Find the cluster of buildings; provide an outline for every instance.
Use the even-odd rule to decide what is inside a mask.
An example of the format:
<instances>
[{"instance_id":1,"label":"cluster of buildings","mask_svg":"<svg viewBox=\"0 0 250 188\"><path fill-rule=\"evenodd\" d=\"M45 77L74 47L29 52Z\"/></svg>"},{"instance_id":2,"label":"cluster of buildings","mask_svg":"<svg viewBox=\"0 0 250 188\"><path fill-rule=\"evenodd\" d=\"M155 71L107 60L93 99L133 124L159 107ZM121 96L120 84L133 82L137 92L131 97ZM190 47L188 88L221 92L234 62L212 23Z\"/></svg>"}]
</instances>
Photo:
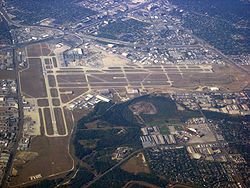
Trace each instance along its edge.
<instances>
[{"instance_id":1,"label":"cluster of buildings","mask_svg":"<svg viewBox=\"0 0 250 188\"><path fill-rule=\"evenodd\" d=\"M145 148L152 147L165 144L176 144L176 142L175 137L171 134L167 135L163 135L160 133L160 129L156 126L152 126L154 127L147 127L141 128L142 136L140 138L142 145Z\"/></svg>"},{"instance_id":2,"label":"cluster of buildings","mask_svg":"<svg viewBox=\"0 0 250 188\"><path fill-rule=\"evenodd\" d=\"M0 185L5 174L5 170L7 167L11 152L15 142L18 129L18 120L19 116L18 109L18 103L15 96L16 96L16 82L13 80L0 80Z\"/></svg>"},{"instance_id":3,"label":"cluster of buildings","mask_svg":"<svg viewBox=\"0 0 250 188\"><path fill-rule=\"evenodd\" d=\"M104 9L106 12L107 13L103 12L103 15L108 14L109 11L111 13L110 9L111 10L117 9L115 8L117 7L126 7L126 6L125 2L120 1L120 2L113 0L104 0L100 2L93 1L89 0L86 0L81 2L78 4L84 7L89 8L93 10L98 12L102 12ZM118 8L117 11L119 10ZM114 10L113 12L115 12ZM101 16L101 13L100 14Z\"/></svg>"},{"instance_id":4,"label":"cluster of buildings","mask_svg":"<svg viewBox=\"0 0 250 188\"><path fill-rule=\"evenodd\" d=\"M177 183L181 183L191 185L189 184L199 187L211 187L211 185L221 187L221 182L226 182L229 186L225 186L228 187L239 187L234 184L231 186L231 182L234 182L231 174L232 170L231 166L227 163L223 163L213 162L206 160L195 160L190 157L188 152L185 147L174 148L163 147L158 148L148 148L145 152L145 156L149 164L151 170L155 173L163 176L168 177L169 181ZM163 161L165 162L158 162Z\"/></svg>"},{"instance_id":5,"label":"cluster of buildings","mask_svg":"<svg viewBox=\"0 0 250 188\"><path fill-rule=\"evenodd\" d=\"M202 126L206 127L207 131L209 131L209 128L206 124L206 122L204 118L202 117L198 118L192 118L187 121L184 126L185 127L183 131L181 131L189 135L190 137L195 136L201 137L205 135L201 129Z\"/></svg>"},{"instance_id":6,"label":"cluster of buildings","mask_svg":"<svg viewBox=\"0 0 250 188\"><path fill-rule=\"evenodd\" d=\"M174 134L178 142L180 143L197 144L202 143L202 144L220 141L223 141L224 143L224 137L218 132L216 132L216 133L212 131L211 126L215 126L215 124L210 120L209 119L207 123L203 117L194 117L189 119L180 127L182 128L179 127L178 131L176 130L174 130L173 134L171 130L171 132L173 135Z\"/></svg>"},{"instance_id":7,"label":"cluster of buildings","mask_svg":"<svg viewBox=\"0 0 250 188\"><path fill-rule=\"evenodd\" d=\"M220 148L219 148L217 143L213 144L207 144L207 146L202 145L192 146L187 146L187 151L192 159L196 159L212 161L225 162L227 162L227 158L225 156L222 152Z\"/></svg>"},{"instance_id":8,"label":"cluster of buildings","mask_svg":"<svg viewBox=\"0 0 250 188\"><path fill-rule=\"evenodd\" d=\"M99 2L87 0L87 1L78 2L78 5L96 11L96 13L76 23L71 23L69 29L77 33L77 35L89 39L85 45L81 48L67 51L64 56L66 66L70 64L81 66L81 65L97 67L101 64L97 56L87 49L90 43L98 46L113 54L119 55L128 59L133 63L139 63L144 65L165 64L173 63L178 64L225 64L221 57L215 50L204 47L192 36L192 32L182 28L182 20L173 14L178 8L167 1L148 2L126 1L105 1ZM102 32L111 26L125 32L123 33L118 32L111 37ZM130 22L136 27L141 29L133 33L128 29L122 27L130 26ZM53 36L53 33L46 33L41 37ZM32 36L29 28L25 28L25 32ZM39 33L32 38L38 39ZM145 24L145 27L140 26ZM114 37L118 40L113 40ZM31 37L29 40L33 40Z\"/></svg>"},{"instance_id":9,"label":"cluster of buildings","mask_svg":"<svg viewBox=\"0 0 250 188\"><path fill-rule=\"evenodd\" d=\"M0 96L0 101L4 101L4 98L9 95L13 95L16 94L16 82L14 80L10 79L2 79L4 80L0 80L0 92L1 98Z\"/></svg>"},{"instance_id":10,"label":"cluster of buildings","mask_svg":"<svg viewBox=\"0 0 250 188\"><path fill-rule=\"evenodd\" d=\"M196 118L192 118L188 119L185 123L176 125L169 125L149 126L141 128L142 136L140 136L141 143L144 148L160 146L173 146L189 144L189 145L196 144L204 144L208 143L215 142L217 141L215 136L210 127L211 121L209 121L209 125L203 117L200 117ZM224 138L221 134L217 133L216 132L217 139L218 139L223 142L224 142ZM162 133L163 131L167 133L163 134ZM163 130L165 129L169 129L167 131ZM195 154L196 156L199 154Z\"/></svg>"},{"instance_id":11,"label":"cluster of buildings","mask_svg":"<svg viewBox=\"0 0 250 188\"><path fill-rule=\"evenodd\" d=\"M56 32L58 31L49 28L43 29L45 28L31 27L28 27L24 28L20 28L11 30L11 33L13 37L13 42L16 43L23 43L32 42L40 40L44 40L59 34L61 33Z\"/></svg>"},{"instance_id":12,"label":"cluster of buildings","mask_svg":"<svg viewBox=\"0 0 250 188\"><path fill-rule=\"evenodd\" d=\"M64 65L67 67L80 67L84 66L87 67L91 67L98 68L102 66L102 61L101 57L99 53L94 51L90 49L90 43L85 43L84 45L78 48L73 48L75 49L65 51L63 54L64 61Z\"/></svg>"},{"instance_id":13,"label":"cluster of buildings","mask_svg":"<svg viewBox=\"0 0 250 188\"><path fill-rule=\"evenodd\" d=\"M89 18L86 22L79 24L82 26L77 30L81 33L88 34L93 36L102 37L102 32L112 24L115 27L123 27L123 25L131 25L126 23L126 22L135 24L135 28L137 25L145 25L145 27L138 32L130 33L118 33L111 36L117 38L119 42L114 41L112 44L112 38L111 38L110 42L103 42L97 44L105 48L108 52L128 58L131 62L145 65L162 64L175 63L180 64L184 63L187 64L225 64L221 56L216 51L204 47L192 36L192 32L182 28L180 19L174 16L172 12L176 11L176 7L166 1L162 2L163 1L141 3L140 8L131 11L127 11L138 3L129 2L131 3L118 2L103 2L97 6L95 2L84 1L81 5L96 11L99 13ZM128 32L126 28L119 28L120 30L124 30ZM104 32L104 37L109 38ZM148 23L143 21L148 20ZM118 6L119 11L116 10Z\"/></svg>"},{"instance_id":14,"label":"cluster of buildings","mask_svg":"<svg viewBox=\"0 0 250 188\"><path fill-rule=\"evenodd\" d=\"M22 136L20 140L19 139L18 148L16 148L20 151L24 151L28 150L30 145L31 139L33 136L37 136L41 134L40 125L41 127L40 122L38 108L35 104L34 100L32 99L27 99L23 97L22 104L23 113L24 115Z\"/></svg>"},{"instance_id":15,"label":"cluster of buildings","mask_svg":"<svg viewBox=\"0 0 250 188\"><path fill-rule=\"evenodd\" d=\"M104 95L93 93L94 94L90 93L85 95L83 95L77 98L72 102L70 103L69 108L70 109L72 110L77 109L89 108L88 109L94 108L97 103L102 102L110 102L111 100L112 95L109 91L105 91L105 94L107 95L102 94Z\"/></svg>"},{"instance_id":16,"label":"cluster of buildings","mask_svg":"<svg viewBox=\"0 0 250 188\"><path fill-rule=\"evenodd\" d=\"M114 153L112 155L112 160L118 160L118 161L123 159L130 154L133 149L129 147L118 147Z\"/></svg>"},{"instance_id":17,"label":"cluster of buildings","mask_svg":"<svg viewBox=\"0 0 250 188\"><path fill-rule=\"evenodd\" d=\"M5 171L10 157L10 153L8 152L3 152L5 151L1 152L0 159L0 182L1 184L5 173Z\"/></svg>"},{"instance_id":18,"label":"cluster of buildings","mask_svg":"<svg viewBox=\"0 0 250 188\"><path fill-rule=\"evenodd\" d=\"M13 70L14 67L13 60L12 52L10 51L1 51L0 54L0 70Z\"/></svg>"},{"instance_id":19,"label":"cluster of buildings","mask_svg":"<svg viewBox=\"0 0 250 188\"><path fill-rule=\"evenodd\" d=\"M181 93L175 94L172 96L174 100L184 105L190 109L194 110L198 110L200 108L203 110L213 111L216 112L220 112L235 115L249 115L250 113L250 102L249 97L248 97L246 92L232 93L231 93L230 93L208 92L210 93Z\"/></svg>"},{"instance_id":20,"label":"cluster of buildings","mask_svg":"<svg viewBox=\"0 0 250 188\"><path fill-rule=\"evenodd\" d=\"M246 66L250 65L250 55L248 54L243 54L245 55L241 54L243 55L237 55L231 56L231 57L235 63L245 66Z\"/></svg>"},{"instance_id":21,"label":"cluster of buildings","mask_svg":"<svg viewBox=\"0 0 250 188\"><path fill-rule=\"evenodd\" d=\"M103 49L104 49L110 53L112 53L128 59L130 62L144 65L175 64L192 64L196 65L205 64L213 64L224 65L225 63L216 53L211 50L206 50L203 48L199 47L191 49L179 48L174 48L176 47L165 49L160 49L156 47L150 47L146 49L142 47L136 47L134 48L123 46L107 44L108 45L102 44L97 44Z\"/></svg>"},{"instance_id":22,"label":"cluster of buildings","mask_svg":"<svg viewBox=\"0 0 250 188\"><path fill-rule=\"evenodd\" d=\"M106 0L99 2L88 0L80 2L77 4L83 7L88 8L96 12L94 15L87 17L80 22L76 25L72 26L72 28L90 33L94 33L101 25L106 24L107 24L114 19L114 17L118 16L118 17L122 15L127 9L128 11L128 6L129 2L125 1L122 1Z\"/></svg>"}]
</instances>

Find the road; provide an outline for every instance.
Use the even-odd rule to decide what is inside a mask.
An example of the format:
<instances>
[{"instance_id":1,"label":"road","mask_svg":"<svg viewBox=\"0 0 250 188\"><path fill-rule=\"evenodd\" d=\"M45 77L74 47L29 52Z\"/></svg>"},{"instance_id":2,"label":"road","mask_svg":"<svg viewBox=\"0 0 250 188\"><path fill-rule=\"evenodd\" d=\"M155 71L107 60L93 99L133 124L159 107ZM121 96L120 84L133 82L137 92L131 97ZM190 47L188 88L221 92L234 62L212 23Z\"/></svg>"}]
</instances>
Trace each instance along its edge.
<instances>
[{"instance_id":1,"label":"road","mask_svg":"<svg viewBox=\"0 0 250 188\"><path fill-rule=\"evenodd\" d=\"M18 64L14 57L15 72L17 80L17 97L19 105L19 118L20 116L19 125L20 129L17 135L17 141L13 149L12 155L9 165L8 171L6 174L10 173L11 168L13 160L13 156L15 156L17 149L19 141L22 135L23 118L22 101L22 97L20 91L20 82L18 74ZM133 47L155 47L151 45L146 46L140 44L136 44L119 40L116 40L98 37L84 34L79 34L72 32L67 33L73 35L81 39L81 38L95 40L104 42ZM51 27L47 26L33 25L35 26L22 25L13 22L5 11L1 5L0 9L0 13L4 19L9 23L7 24L22 27L32 27L54 29L64 33L60 38L63 38L65 32L61 30ZM92 181L86 186L88 187L93 184L101 178L113 170L134 155L144 150L140 149L132 153L114 166L102 174L98 176ZM4 47L4 49L10 49L17 48L25 46L32 44L54 40L59 39L55 36L41 40L19 44L13 44L7 47ZM246 72L244 68L238 65L233 63L231 59L216 49L211 46L207 45L204 41L194 36L197 40L202 42L202 44L206 44L206 47L216 51L218 53L223 57L225 61L237 67L243 71ZM223 145L225 142L219 140L217 136L216 132L213 126L210 126L211 130L214 134L217 142L221 148L227 159L229 161L233 164L232 160L227 152L223 149ZM193 48L202 47L199 45L187 46L185 45L166 45L162 46L157 46L157 48ZM235 178L236 182L240 182L243 188L245 187L235 169ZM143 7L147 6L151 1L146 2L134 9L127 10L130 12ZM201 113L204 117L208 124L209 123L206 118L201 109L200 108ZM8 176L6 175L5 180ZM81 45L83 42L81 40ZM213 143L215 142L211 142L211 144ZM137 73L140 74L140 72ZM51 96L48 97L51 98ZM14 51L15 54L15 50Z\"/></svg>"},{"instance_id":2,"label":"road","mask_svg":"<svg viewBox=\"0 0 250 188\"><path fill-rule=\"evenodd\" d=\"M83 187L87 188L94 184L94 183L107 174L116 168L129 159L135 155L143 151L145 149L140 149L138 150L137 150L132 153L120 161L115 165L106 171L102 174L98 176L93 180L90 182L85 186Z\"/></svg>"},{"instance_id":3,"label":"road","mask_svg":"<svg viewBox=\"0 0 250 188\"><path fill-rule=\"evenodd\" d=\"M90 182L86 185L84 186L85 188L89 187L99 180L107 174L111 172L113 170L121 165L132 157L139 153L144 151L144 148L140 149L139 149L135 151L120 161L115 165L100 175L99 175L96 177ZM177 149L182 147L191 146L195 146L200 145L205 147L207 145L209 147L210 147L209 144L218 144L218 142L208 142L206 143L202 143L204 144L198 143L186 144L182 144L171 146L168 147L171 149ZM223 142L222 141L222 145L227 143ZM158 146L154 147L157 148L157 147Z\"/></svg>"},{"instance_id":4,"label":"road","mask_svg":"<svg viewBox=\"0 0 250 188\"><path fill-rule=\"evenodd\" d=\"M17 87L17 98L19 107L18 108L19 117L18 126L19 128L16 137L15 143L12 149L9 161L8 162L8 166L7 164L5 175L3 181L3 185L1 186L5 187L7 182L7 179L10 173L12 168L15 155L16 155L19 142L22 137L24 115L23 110L23 106L21 93L20 86L20 80L18 75L19 73L18 67L18 63L16 59L16 53L14 49L13 52L13 61L15 74Z\"/></svg>"},{"instance_id":5,"label":"road","mask_svg":"<svg viewBox=\"0 0 250 188\"><path fill-rule=\"evenodd\" d=\"M7 181L8 177L11 172L15 155L16 155L19 142L22 137L23 125L24 115L23 110L23 106L21 93L20 86L20 80L18 75L19 73L19 65L16 58L16 52L13 48L13 62L15 75L16 83L16 90L17 88L16 98L18 102L18 113L19 117L18 126L19 128L16 134L15 142L10 154L10 158L7 165L4 177L3 176L2 187L4 187L7 185ZM0 3L0 13L7 22L9 23L6 16L2 11L2 0Z\"/></svg>"},{"instance_id":6,"label":"road","mask_svg":"<svg viewBox=\"0 0 250 188\"><path fill-rule=\"evenodd\" d=\"M8 15L6 11L4 10L3 6L3 2L4 1L0 0L0 14L3 18L7 22L9 26L21 27L32 28L40 28L51 29L58 32L60 34L56 36L47 37L47 38L35 41L26 42L22 43L18 43L6 46L7 47L0 48L0 50L5 50L10 49L23 47L29 45L43 42L47 42L52 40L56 40L62 38L65 34L63 30L49 26L33 25L32 26L28 25L20 24L12 21L10 17Z\"/></svg>"},{"instance_id":7,"label":"road","mask_svg":"<svg viewBox=\"0 0 250 188\"><path fill-rule=\"evenodd\" d=\"M231 166L233 170L232 178L233 177L236 183L240 183L241 187L239 186L237 187L242 188L247 188L245 184L243 182L240 175L238 174L237 169L235 165L235 164L232 159L229 155L222 143L224 143L224 141L219 140L217 133L213 124L210 123L203 112L202 109L198 103L197 104L197 105L199 109L200 113L201 113L205 120L205 121L209 127L215 137L216 141L222 152L226 158L229 163L230 161Z\"/></svg>"}]
</instances>

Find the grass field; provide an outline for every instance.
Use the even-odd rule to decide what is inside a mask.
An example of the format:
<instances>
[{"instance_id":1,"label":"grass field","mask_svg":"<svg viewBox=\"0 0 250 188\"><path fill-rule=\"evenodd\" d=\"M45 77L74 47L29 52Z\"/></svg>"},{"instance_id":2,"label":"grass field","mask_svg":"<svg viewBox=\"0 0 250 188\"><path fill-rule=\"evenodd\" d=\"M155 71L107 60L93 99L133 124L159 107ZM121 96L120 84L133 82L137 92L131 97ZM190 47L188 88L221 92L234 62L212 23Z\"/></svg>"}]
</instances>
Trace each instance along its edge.
<instances>
[{"instance_id":1,"label":"grass field","mask_svg":"<svg viewBox=\"0 0 250 188\"><path fill-rule=\"evenodd\" d=\"M145 160L144 154L143 153L139 153L139 154L133 157L126 162L126 163L121 166L122 169L130 173L138 174L139 173L150 173L150 170Z\"/></svg>"},{"instance_id":2,"label":"grass field","mask_svg":"<svg viewBox=\"0 0 250 188\"><path fill-rule=\"evenodd\" d=\"M40 97L47 97L46 88L44 79L43 74L41 60L38 58L29 58L28 61L29 65L29 69L25 70L20 73L21 85L22 92L25 94L27 94L27 97L39 98Z\"/></svg>"},{"instance_id":3,"label":"grass field","mask_svg":"<svg viewBox=\"0 0 250 188\"><path fill-rule=\"evenodd\" d=\"M46 178L51 175L59 173L62 173L71 169L73 164L71 159L68 153L67 147L62 147L68 145L68 138L50 138L43 136L39 136L34 138L33 137L31 144L31 149L29 149L33 152L35 152L39 155L35 157L35 158L31 160L19 169L18 174L19 175L14 178L12 178L11 185L17 185L21 182L30 182L29 177L34 175L41 174L42 178Z\"/></svg>"}]
</instances>

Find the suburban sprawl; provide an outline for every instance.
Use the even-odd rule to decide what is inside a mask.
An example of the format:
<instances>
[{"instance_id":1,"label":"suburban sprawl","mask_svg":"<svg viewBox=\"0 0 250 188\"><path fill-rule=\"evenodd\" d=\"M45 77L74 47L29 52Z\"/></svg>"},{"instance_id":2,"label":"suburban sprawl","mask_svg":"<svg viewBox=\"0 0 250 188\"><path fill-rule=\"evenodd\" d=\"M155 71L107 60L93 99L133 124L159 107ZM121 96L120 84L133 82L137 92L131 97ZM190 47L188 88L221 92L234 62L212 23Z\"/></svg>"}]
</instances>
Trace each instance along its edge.
<instances>
[{"instance_id":1,"label":"suburban sprawl","mask_svg":"<svg viewBox=\"0 0 250 188\"><path fill-rule=\"evenodd\" d=\"M250 187L250 53L249 37L250 31L250 0L230 0L226 1L208 0L99 0L0 0L0 187L8 188L23 187L57 187L130 188L134 187L157 188L190 188L194 187L243 188Z\"/></svg>"}]
</instances>

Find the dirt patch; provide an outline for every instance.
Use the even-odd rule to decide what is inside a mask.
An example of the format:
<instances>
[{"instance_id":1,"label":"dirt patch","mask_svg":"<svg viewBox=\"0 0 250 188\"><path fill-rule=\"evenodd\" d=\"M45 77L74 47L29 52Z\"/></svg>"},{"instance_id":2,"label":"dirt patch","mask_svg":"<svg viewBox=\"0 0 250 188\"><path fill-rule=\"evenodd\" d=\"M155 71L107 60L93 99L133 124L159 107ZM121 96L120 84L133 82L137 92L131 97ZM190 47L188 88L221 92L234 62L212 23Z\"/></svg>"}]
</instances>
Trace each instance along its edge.
<instances>
[{"instance_id":1,"label":"dirt patch","mask_svg":"<svg viewBox=\"0 0 250 188\"><path fill-rule=\"evenodd\" d=\"M152 103L142 101L140 102L136 102L138 103L129 106L130 110L135 114L137 115L142 114L155 114L157 113L157 109L156 108Z\"/></svg>"},{"instance_id":2,"label":"dirt patch","mask_svg":"<svg viewBox=\"0 0 250 188\"><path fill-rule=\"evenodd\" d=\"M20 166L25 164L30 161L36 159L34 158L38 157L38 153L36 152L35 152L22 151L18 152L16 156L14 161L14 165L16 169Z\"/></svg>"},{"instance_id":3,"label":"dirt patch","mask_svg":"<svg viewBox=\"0 0 250 188\"><path fill-rule=\"evenodd\" d=\"M138 155L133 157L126 162L126 163L121 166L122 169L130 173L138 174L139 173L150 173L150 170L147 164L143 153L139 153Z\"/></svg>"}]
</instances>

